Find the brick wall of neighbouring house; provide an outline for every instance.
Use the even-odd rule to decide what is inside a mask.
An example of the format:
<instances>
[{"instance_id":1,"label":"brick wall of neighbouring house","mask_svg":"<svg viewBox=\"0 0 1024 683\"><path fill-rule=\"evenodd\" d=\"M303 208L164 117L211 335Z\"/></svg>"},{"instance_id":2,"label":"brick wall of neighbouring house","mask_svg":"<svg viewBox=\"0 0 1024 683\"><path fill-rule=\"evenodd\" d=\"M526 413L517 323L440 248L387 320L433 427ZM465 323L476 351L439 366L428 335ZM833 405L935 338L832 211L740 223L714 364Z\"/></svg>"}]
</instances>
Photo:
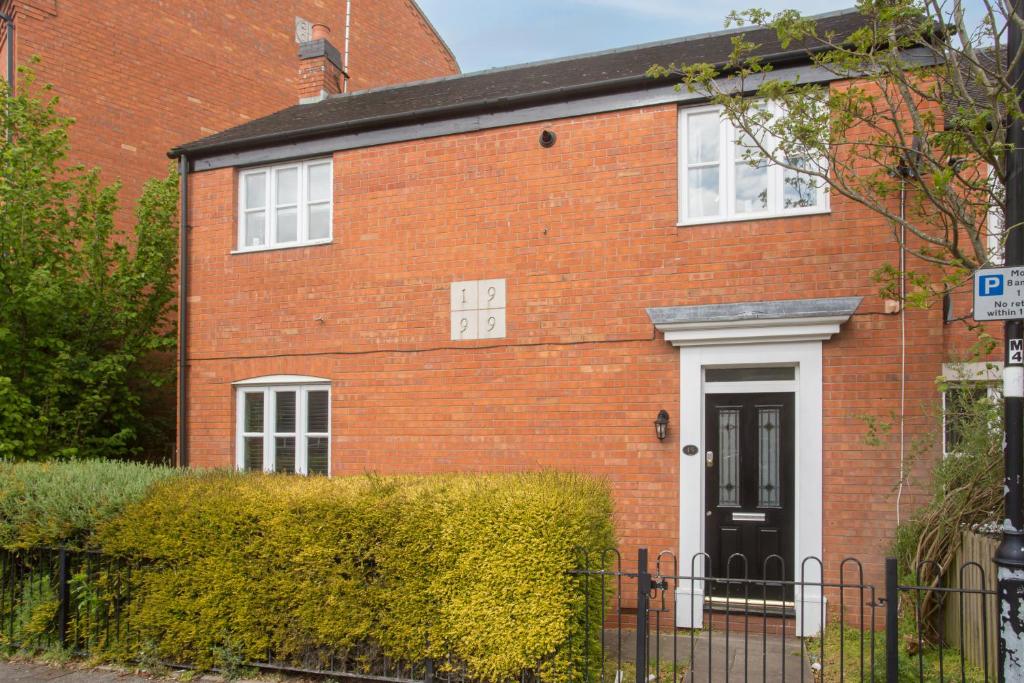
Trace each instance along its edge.
<instances>
[{"instance_id":1,"label":"brick wall of neighbouring house","mask_svg":"<svg viewBox=\"0 0 1024 683\"><path fill-rule=\"evenodd\" d=\"M77 119L71 135L72 162L101 167L106 181L123 180L122 205L131 206L146 178L166 174L169 162L165 153L173 146L231 127L297 103L298 46L295 40L295 16L330 25L334 45L343 51L345 0L197 0L190 2L123 2L108 0L16 0L18 62L37 54L42 60L35 68L40 83L52 83L61 101L61 111ZM352 63L363 65L352 84L356 89L457 73L454 59L410 0L353 0Z\"/></svg>"},{"instance_id":2,"label":"brick wall of neighbouring house","mask_svg":"<svg viewBox=\"0 0 1024 683\"><path fill-rule=\"evenodd\" d=\"M190 306L190 458L197 467L227 467L235 462L233 381L270 374L314 375L332 380L333 474L535 469L541 466L579 470L608 477L617 495L619 529L627 554L641 542L656 550L678 547L679 353L655 333L644 307L759 300L864 295L865 302L837 336L824 344L824 544L829 558L852 554L868 561L869 578L880 581L881 561L894 527L899 456L890 436L881 447L867 446L863 415L889 420L899 409L899 316L885 315L870 273L884 260L896 260L897 248L889 229L864 209L836 197L832 214L677 228L676 106L670 105L340 152L334 156L334 241L331 245L232 255L236 237L234 169L196 173L192 180L193 264ZM908 312L908 442L925 431L937 397L933 382L943 355L943 329L938 311ZM507 278L507 339L471 342L450 342L450 282L489 278ZM671 412L670 437L659 443L652 422L661 407ZM555 147L541 149L537 137L545 126L559 133ZM925 468L935 451L913 458L908 445L907 464ZM904 514L921 499L913 487L902 496Z\"/></svg>"}]
</instances>

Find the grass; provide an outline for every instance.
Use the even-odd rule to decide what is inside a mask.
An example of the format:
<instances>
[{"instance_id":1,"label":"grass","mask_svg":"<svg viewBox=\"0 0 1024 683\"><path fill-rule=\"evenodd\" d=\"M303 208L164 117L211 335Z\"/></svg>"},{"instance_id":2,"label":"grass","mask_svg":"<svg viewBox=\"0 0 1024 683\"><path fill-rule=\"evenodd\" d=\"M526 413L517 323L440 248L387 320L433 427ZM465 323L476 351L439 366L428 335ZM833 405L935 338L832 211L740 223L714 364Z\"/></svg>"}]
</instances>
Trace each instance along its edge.
<instances>
[{"instance_id":1,"label":"grass","mask_svg":"<svg viewBox=\"0 0 1024 683\"><path fill-rule=\"evenodd\" d=\"M922 681L962 681L966 683L980 683L986 680L981 668L965 662L963 676L961 672L960 651L950 647L943 647L941 660L938 647L927 644L917 653L916 631L912 622L900 625L901 646L899 650L899 677L897 682L886 682L886 651L884 630L873 634L849 627L827 629L824 640L824 659L817 680L823 683L846 683L864 681L874 681L880 683L916 683ZM821 641L814 638L808 645L808 652L815 655L821 652ZM872 636L874 643L874 677L871 676L871 652ZM991 663L988 680L995 680L995 673ZM863 668L861 662L861 643L863 643Z\"/></svg>"}]
</instances>

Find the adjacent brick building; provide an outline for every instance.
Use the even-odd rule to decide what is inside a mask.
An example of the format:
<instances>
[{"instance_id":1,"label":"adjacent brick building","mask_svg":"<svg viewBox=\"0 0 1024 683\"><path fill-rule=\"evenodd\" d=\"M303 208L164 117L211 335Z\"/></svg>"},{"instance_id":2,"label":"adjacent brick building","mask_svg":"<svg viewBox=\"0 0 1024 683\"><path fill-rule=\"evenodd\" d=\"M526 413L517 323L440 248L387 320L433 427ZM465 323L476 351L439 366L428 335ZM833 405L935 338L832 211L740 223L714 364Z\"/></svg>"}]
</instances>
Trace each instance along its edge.
<instances>
[{"instance_id":1,"label":"adjacent brick building","mask_svg":"<svg viewBox=\"0 0 1024 683\"><path fill-rule=\"evenodd\" d=\"M909 442L935 427L930 417L939 399L934 380L950 354L942 311L901 311L879 299L871 272L900 253L888 225L859 205L810 186L795 194L779 168L748 177L731 155L733 130L691 95L642 76L651 63L719 60L732 48L729 32L342 96L290 109L174 150L189 170L186 356L181 456L189 465L343 474L571 469L608 477L617 499L617 523L625 554L640 545L677 551L685 568L695 552L710 551L718 564L732 547L757 556L780 552L794 568L806 556L821 556L831 577L845 555L861 557L875 583L900 510L905 516L922 498L912 487L896 493L903 469L934 457L911 459ZM904 445L867 446L863 416L885 419L906 414ZM765 31L750 38L809 82L817 76ZM820 30L848 31L860 18L850 12L825 16ZM667 435L659 440L655 422L663 409L668 415Z\"/></svg>"},{"instance_id":2,"label":"adjacent brick building","mask_svg":"<svg viewBox=\"0 0 1024 683\"><path fill-rule=\"evenodd\" d=\"M134 204L146 179L167 175L170 165L165 152L174 144L232 127L296 103L300 96L300 66L297 56L302 41L311 46L313 23L326 24L338 46L333 88L351 91L459 73L457 64L449 49L413 0L197 0L192 2L49 0L0 0L0 11L15 16L15 54L18 65L40 58L33 67L38 84L50 83L60 100L60 111L76 119L70 134L70 162L100 168L105 182L121 181L119 221L130 226ZM162 395L147 397L147 411L156 422L168 424L167 441L173 441L174 386ZM171 459L174 445L144 444L150 458ZM0 73L6 79L6 36L0 24ZM341 74L347 58L348 79Z\"/></svg>"},{"instance_id":3,"label":"adjacent brick building","mask_svg":"<svg viewBox=\"0 0 1024 683\"><path fill-rule=\"evenodd\" d=\"M61 100L61 111L77 120L71 134L71 162L101 167L106 181L123 181L122 203L130 207L146 179L167 173L166 149L181 141L218 132L296 103L298 38L307 38L312 23L326 23L343 51L346 20L346 0L292 0L271 3L260 0L198 0L190 2L50 0L1 0L0 9L16 17L15 54L18 65L37 55L41 60L34 68L39 83L50 83ZM349 90L356 90L458 73L458 66L451 52L413 0L351 0L349 22ZM6 78L6 61L0 58L0 73ZM5 36L0 35L0 55L6 50Z\"/></svg>"}]
</instances>

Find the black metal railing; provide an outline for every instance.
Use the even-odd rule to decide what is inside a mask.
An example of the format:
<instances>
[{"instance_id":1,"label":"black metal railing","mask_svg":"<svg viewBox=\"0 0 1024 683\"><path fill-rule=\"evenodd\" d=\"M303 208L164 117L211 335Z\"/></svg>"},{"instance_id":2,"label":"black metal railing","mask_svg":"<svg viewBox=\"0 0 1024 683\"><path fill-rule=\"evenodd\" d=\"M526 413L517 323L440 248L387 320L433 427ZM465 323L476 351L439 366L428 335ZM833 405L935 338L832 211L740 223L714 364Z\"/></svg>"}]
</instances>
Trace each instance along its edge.
<instances>
[{"instance_id":1,"label":"black metal railing","mask_svg":"<svg viewBox=\"0 0 1024 683\"><path fill-rule=\"evenodd\" d=\"M128 613L133 585L132 564L122 559L94 552L71 550L64 548L34 548L13 552L0 550L0 644L17 649L42 649L58 646L76 655L131 646Z\"/></svg>"},{"instance_id":2,"label":"black metal railing","mask_svg":"<svg viewBox=\"0 0 1024 683\"><path fill-rule=\"evenodd\" d=\"M996 681L994 661L970 661L947 641L950 620L941 618L946 607L955 603L960 622L952 626L961 644L969 631L980 632L982 643L995 636L996 615L988 607L994 595L982 565L970 561L952 571L925 561L901 578L895 559L886 560L884 594L877 594L858 559L847 558L828 568L818 558L808 558L790 572L780 556L767 556L753 578L746 557L733 554L718 577L707 554L694 555L683 572L675 555L664 551L652 559L642 547L629 567L616 549L580 561L578 569L568 572L580 617L562 653L570 664L566 680L578 683L663 683L735 681ZM126 660L137 659L145 648L132 628L133 598L145 573L145 564L94 552L52 547L0 552L0 647L35 651L58 647L75 654ZM391 660L370 642L342 651L315 650L298 657L283 657L270 650L258 661L237 662L241 666L291 673L312 673L397 683L462 683L470 679L458 663L447 659L406 662ZM535 683L537 675L523 670L518 683ZM981 615L976 624L965 622L965 614ZM964 609L973 600L976 609Z\"/></svg>"},{"instance_id":3,"label":"black metal railing","mask_svg":"<svg viewBox=\"0 0 1024 683\"><path fill-rule=\"evenodd\" d=\"M659 553L651 567L647 550L640 548L635 567L624 567L620 553L611 550L600 558L581 559L580 568L572 572L588 605L595 590L602 608L586 618L600 620L601 638L579 638L571 645L580 664L577 680L583 683L671 683L683 681L908 681L995 681L993 662L968 663L962 651L949 646L938 624L944 601L959 600L961 643L965 628L976 628L963 622L965 600L990 598L995 593L986 587L984 569L974 561L960 566L958 587L944 585L945 571L935 563L921 563L908 586L900 582L895 559L886 561L886 593L880 596L866 579L863 564L854 558L842 559L828 574L820 558L805 558L791 575L782 557L766 557L756 578L750 578L746 558L738 554L726 559L724 575L713 574L707 554L694 555L684 573L672 552ZM966 573L977 573L979 588L962 588Z\"/></svg>"}]
</instances>

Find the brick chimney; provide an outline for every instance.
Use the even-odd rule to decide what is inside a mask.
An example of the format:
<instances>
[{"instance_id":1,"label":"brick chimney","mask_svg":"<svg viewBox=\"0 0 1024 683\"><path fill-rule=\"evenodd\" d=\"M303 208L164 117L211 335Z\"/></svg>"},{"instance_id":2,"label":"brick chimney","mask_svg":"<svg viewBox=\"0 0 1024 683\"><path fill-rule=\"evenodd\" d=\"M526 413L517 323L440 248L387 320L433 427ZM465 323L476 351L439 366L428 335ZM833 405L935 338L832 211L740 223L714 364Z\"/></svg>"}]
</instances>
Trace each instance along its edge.
<instances>
[{"instance_id":1,"label":"brick chimney","mask_svg":"<svg viewBox=\"0 0 1024 683\"><path fill-rule=\"evenodd\" d=\"M330 95L342 92L340 79L344 77L340 52L329 40L330 29L322 24L315 24L312 29L311 41L299 44L299 56L300 62L298 84L299 103L304 104L321 101Z\"/></svg>"}]
</instances>

